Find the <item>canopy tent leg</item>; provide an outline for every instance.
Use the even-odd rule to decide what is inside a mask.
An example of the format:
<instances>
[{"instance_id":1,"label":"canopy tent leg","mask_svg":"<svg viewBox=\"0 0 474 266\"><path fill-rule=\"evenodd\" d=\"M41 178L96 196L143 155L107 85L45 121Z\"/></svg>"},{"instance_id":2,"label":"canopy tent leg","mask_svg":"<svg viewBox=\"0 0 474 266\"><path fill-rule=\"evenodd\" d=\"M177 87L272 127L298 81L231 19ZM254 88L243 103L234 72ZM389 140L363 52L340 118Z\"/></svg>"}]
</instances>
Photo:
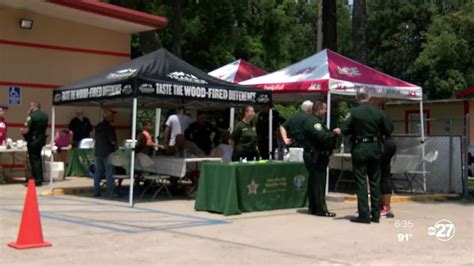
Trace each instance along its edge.
<instances>
[{"instance_id":1,"label":"canopy tent leg","mask_svg":"<svg viewBox=\"0 0 474 266\"><path fill-rule=\"evenodd\" d=\"M269 157L267 158L271 159L272 155L273 141L273 110L271 107L269 110L269 149L268 153Z\"/></svg>"},{"instance_id":2,"label":"canopy tent leg","mask_svg":"<svg viewBox=\"0 0 474 266\"><path fill-rule=\"evenodd\" d=\"M52 164L54 161L53 149L55 142L54 143L55 139L55 107L53 104L51 111L51 135L50 140L51 158L50 157L51 164L49 169L50 187L54 186L53 185L53 180L52 173L53 169Z\"/></svg>"},{"instance_id":3,"label":"canopy tent leg","mask_svg":"<svg viewBox=\"0 0 474 266\"><path fill-rule=\"evenodd\" d=\"M328 129L330 129L331 123L331 94L332 93L328 92L327 101L327 111L326 124ZM327 167L326 170L326 189L325 187L326 195L327 195L329 191L329 167Z\"/></svg>"},{"instance_id":4,"label":"canopy tent leg","mask_svg":"<svg viewBox=\"0 0 474 266\"><path fill-rule=\"evenodd\" d=\"M134 165L135 159L135 155L136 135L137 111L137 98L133 98L132 120L132 146L130 164L130 179L129 202L129 206L133 208L134 201L133 203L134 185L134 181L135 163Z\"/></svg>"},{"instance_id":5,"label":"canopy tent leg","mask_svg":"<svg viewBox=\"0 0 474 266\"><path fill-rule=\"evenodd\" d=\"M421 98L419 106L420 112L420 130L422 150L422 162L423 182L423 189L425 193L427 192L426 189L426 167L424 157L425 159L425 131L424 127L425 123L424 118L423 101Z\"/></svg>"},{"instance_id":6,"label":"canopy tent leg","mask_svg":"<svg viewBox=\"0 0 474 266\"><path fill-rule=\"evenodd\" d=\"M234 125L235 115L235 108L233 107L231 107L230 112L229 129L229 133L232 133Z\"/></svg>"},{"instance_id":7,"label":"canopy tent leg","mask_svg":"<svg viewBox=\"0 0 474 266\"><path fill-rule=\"evenodd\" d=\"M156 108L155 111L155 142L158 143L159 135L160 131L161 119L161 108Z\"/></svg>"}]
</instances>

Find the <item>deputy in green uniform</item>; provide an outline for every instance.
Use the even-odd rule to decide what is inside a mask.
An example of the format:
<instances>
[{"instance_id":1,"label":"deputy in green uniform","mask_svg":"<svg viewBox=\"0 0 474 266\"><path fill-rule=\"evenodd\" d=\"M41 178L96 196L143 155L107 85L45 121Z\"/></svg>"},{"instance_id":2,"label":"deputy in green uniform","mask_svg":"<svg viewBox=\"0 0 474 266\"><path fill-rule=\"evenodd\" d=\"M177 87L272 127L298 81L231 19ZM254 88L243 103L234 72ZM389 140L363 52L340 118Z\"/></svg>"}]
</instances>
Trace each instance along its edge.
<instances>
[{"instance_id":1,"label":"deputy in green uniform","mask_svg":"<svg viewBox=\"0 0 474 266\"><path fill-rule=\"evenodd\" d=\"M21 128L21 132L27 142L28 154L31 167L31 170L36 186L41 186L43 181L43 172L41 155L41 151L43 147L46 143L46 131L48 123L48 118L47 114L41 111L40 103L36 102L31 102L30 104L29 115L25 123L25 127Z\"/></svg>"},{"instance_id":2,"label":"deputy in green uniform","mask_svg":"<svg viewBox=\"0 0 474 266\"><path fill-rule=\"evenodd\" d=\"M335 146L337 135L341 135L341 131L338 127L332 131L327 128L324 121L327 111L327 104L318 100L314 105L314 114L307 117L304 123L304 141L304 158L305 166L309 172L308 189L309 214L314 215L328 217L335 217L336 214L328 211L325 198L326 194L326 169L328 165L330 155Z\"/></svg>"},{"instance_id":3,"label":"deputy in green uniform","mask_svg":"<svg viewBox=\"0 0 474 266\"><path fill-rule=\"evenodd\" d=\"M280 127L280 132L282 139L287 146L294 147L303 147L303 141L304 137L303 133L304 127L304 123L308 116L312 114L313 106L313 102L308 100L302 103L300 108L301 110L292 116L284 123Z\"/></svg>"},{"instance_id":4,"label":"deputy in green uniform","mask_svg":"<svg viewBox=\"0 0 474 266\"><path fill-rule=\"evenodd\" d=\"M255 116L255 111L253 106L246 106L244 116L241 121L236 124L232 132L229 141L229 145L233 146L232 161L238 161L245 158L250 161L258 158L257 143L257 136L255 124L253 120Z\"/></svg>"},{"instance_id":5,"label":"deputy in green uniform","mask_svg":"<svg viewBox=\"0 0 474 266\"><path fill-rule=\"evenodd\" d=\"M350 221L360 223L368 223L373 222L378 223L380 218L380 170L381 148L381 136L388 134L389 130L384 121L384 116L381 111L369 103L370 97L366 88L362 88L357 91L356 99L360 105L350 109L344 120L342 130L344 135L350 135L353 143L351 152L353 171L357 187L358 213L358 217L352 218ZM366 174L368 177L371 194L371 211L369 211L367 186L366 181Z\"/></svg>"}]
</instances>

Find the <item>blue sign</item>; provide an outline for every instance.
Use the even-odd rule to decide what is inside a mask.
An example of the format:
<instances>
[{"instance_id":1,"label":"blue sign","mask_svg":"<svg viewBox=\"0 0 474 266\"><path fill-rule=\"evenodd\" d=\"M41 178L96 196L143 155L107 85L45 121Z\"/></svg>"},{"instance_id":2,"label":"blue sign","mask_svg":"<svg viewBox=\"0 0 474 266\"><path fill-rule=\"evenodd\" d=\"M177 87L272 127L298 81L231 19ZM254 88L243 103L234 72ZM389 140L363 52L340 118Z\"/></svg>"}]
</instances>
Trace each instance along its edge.
<instances>
[{"instance_id":1,"label":"blue sign","mask_svg":"<svg viewBox=\"0 0 474 266\"><path fill-rule=\"evenodd\" d=\"M9 95L8 93L9 100L9 104L13 104L17 105L21 104L21 88L19 87L15 87L11 86L13 87L9 87Z\"/></svg>"}]
</instances>

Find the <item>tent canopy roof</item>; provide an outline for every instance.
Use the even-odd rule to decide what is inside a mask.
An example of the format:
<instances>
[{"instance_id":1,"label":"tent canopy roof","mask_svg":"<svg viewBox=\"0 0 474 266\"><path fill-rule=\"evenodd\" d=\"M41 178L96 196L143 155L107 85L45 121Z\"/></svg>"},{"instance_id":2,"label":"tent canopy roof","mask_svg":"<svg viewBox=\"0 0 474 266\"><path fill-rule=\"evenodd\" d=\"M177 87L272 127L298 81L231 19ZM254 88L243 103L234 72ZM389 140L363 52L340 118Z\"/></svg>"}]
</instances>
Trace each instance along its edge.
<instances>
[{"instance_id":1,"label":"tent canopy roof","mask_svg":"<svg viewBox=\"0 0 474 266\"><path fill-rule=\"evenodd\" d=\"M388 75L343 56L327 49L320 52L287 67L272 73L242 82L239 84L256 86L262 88L278 93L327 93L345 95L355 95L358 88L363 87L367 87L373 96L382 97L412 100L421 100L422 96L422 92L421 87L414 85ZM289 101L293 100L292 97L277 95L273 97Z\"/></svg>"},{"instance_id":2,"label":"tent canopy roof","mask_svg":"<svg viewBox=\"0 0 474 266\"><path fill-rule=\"evenodd\" d=\"M184 106L191 108L213 107L237 105L271 103L271 92L230 83L215 78L187 63L164 49L161 49L114 67L90 77L57 89L53 91L53 104L58 105L107 105L123 107L131 106L133 98L137 97L141 107L154 107L173 108Z\"/></svg>"},{"instance_id":3,"label":"tent canopy roof","mask_svg":"<svg viewBox=\"0 0 474 266\"><path fill-rule=\"evenodd\" d=\"M242 59L239 59L212 71L208 74L215 77L229 82L236 83L267 74L266 71Z\"/></svg>"}]
</instances>

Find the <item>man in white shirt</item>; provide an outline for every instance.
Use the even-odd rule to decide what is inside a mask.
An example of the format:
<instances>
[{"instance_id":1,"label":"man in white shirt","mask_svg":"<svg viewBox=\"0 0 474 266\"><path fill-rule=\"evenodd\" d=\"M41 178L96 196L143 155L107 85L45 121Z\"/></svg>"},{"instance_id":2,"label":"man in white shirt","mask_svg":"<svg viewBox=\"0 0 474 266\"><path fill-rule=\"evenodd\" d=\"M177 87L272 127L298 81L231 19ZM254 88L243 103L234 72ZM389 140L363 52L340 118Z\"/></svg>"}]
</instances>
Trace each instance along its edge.
<instances>
[{"instance_id":1,"label":"man in white shirt","mask_svg":"<svg viewBox=\"0 0 474 266\"><path fill-rule=\"evenodd\" d=\"M175 114L169 116L166 122L166 127L164 131L164 145L167 146L174 146L176 142L176 136L180 134L184 134L185 130L188 128L191 123L191 118L186 115L185 112L184 108L182 108Z\"/></svg>"}]
</instances>

